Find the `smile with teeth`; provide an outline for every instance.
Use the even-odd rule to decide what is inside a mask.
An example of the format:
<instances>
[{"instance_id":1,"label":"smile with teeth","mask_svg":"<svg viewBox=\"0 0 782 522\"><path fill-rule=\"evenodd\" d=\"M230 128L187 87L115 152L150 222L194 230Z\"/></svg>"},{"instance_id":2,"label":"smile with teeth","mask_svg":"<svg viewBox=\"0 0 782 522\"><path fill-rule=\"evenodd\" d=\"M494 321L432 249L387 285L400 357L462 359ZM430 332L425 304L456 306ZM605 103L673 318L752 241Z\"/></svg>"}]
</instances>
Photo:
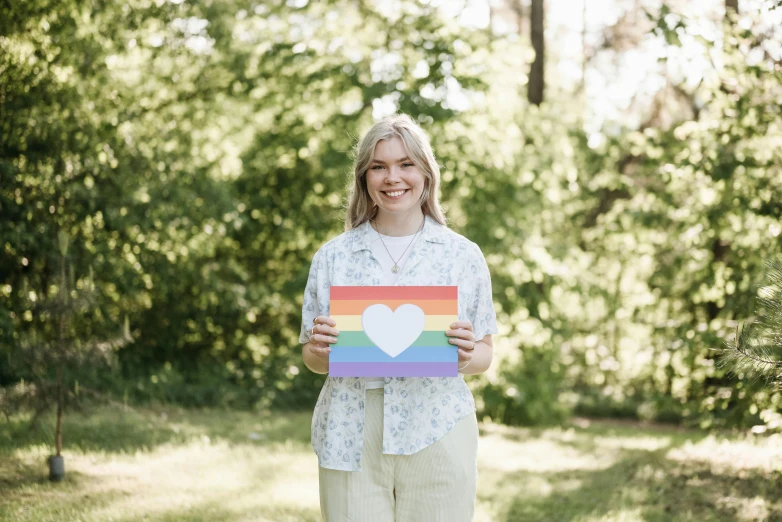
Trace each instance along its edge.
<instances>
[{"instance_id":1,"label":"smile with teeth","mask_svg":"<svg viewBox=\"0 0 782 522\"><path fill-rule=\"evenodd\" d=\"M409 189L403 189L405 190L389 191L385 191L384 193L387 197L396 198L400 197Z\"/></svg>"}]
</instances>

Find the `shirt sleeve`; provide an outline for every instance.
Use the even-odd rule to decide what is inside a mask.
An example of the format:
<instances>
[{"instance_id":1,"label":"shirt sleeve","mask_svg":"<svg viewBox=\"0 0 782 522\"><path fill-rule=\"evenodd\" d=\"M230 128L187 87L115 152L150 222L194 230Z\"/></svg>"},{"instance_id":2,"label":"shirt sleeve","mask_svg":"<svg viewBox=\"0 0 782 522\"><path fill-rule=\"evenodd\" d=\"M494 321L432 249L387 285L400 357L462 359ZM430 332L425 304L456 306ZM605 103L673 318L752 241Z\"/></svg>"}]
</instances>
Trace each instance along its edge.
<instances>
[{"instance_id":1,"label":"shirt sleeve","mask_svg":"<svg viewBox=\"0 0 782 522\"><path fill-rule=\"evenodd\" d=\"M319 302L322 298L322 282L326 279L326 287L325 291L328 292L327 272L324 263L324 256L321 249L316 252L313 258L304 292L304 299L302 309L302 323L300 333L299 342L304 344L310 341L310 330L313 325L314 320L320 313L321 308ZM328 294L326 298L328 303Z\"/></svg>"},{"instance_id":2,"label":"shirt sleeve","mask_svg":"<svg viewBox=\"0 0 782 522\"><path fill-rule=\"evenodd\" d=\"M473 331L476 339L483 339L486 335L498 333L495 308L493 303L491 279L489 270L484 256L477 245L472 244L472 253L469 257L469 263L466 269L467 286L469 290L466 296L467 300L466 313L473 326Z\"/></svg>"}]
</instances>

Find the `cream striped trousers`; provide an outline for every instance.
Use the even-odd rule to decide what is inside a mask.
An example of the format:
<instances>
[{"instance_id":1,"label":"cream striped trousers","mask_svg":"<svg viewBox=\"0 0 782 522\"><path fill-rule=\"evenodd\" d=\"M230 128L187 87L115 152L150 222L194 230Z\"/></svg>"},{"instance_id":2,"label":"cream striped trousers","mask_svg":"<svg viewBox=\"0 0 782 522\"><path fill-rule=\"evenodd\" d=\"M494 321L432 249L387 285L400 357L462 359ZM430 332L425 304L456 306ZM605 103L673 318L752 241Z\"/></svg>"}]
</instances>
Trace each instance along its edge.
<instances>
[{"instance_id":1,"label":"cream striped trousers","mask_svg":"<svg viewBox=\"0 0 782 522\"><path fill-rule=\"evenodd\" d=\"M474 413L462 418L443 438L412 455L387 455L382 453L383 411L383 388L366 390L364 434L364 444L362 452L362 470L357 472L341 471L319 467L319 480L321 511L324 522L468 522L473 520L477 474L477 445L478 435L477 420Z\"/></svg>"}]
</instances>

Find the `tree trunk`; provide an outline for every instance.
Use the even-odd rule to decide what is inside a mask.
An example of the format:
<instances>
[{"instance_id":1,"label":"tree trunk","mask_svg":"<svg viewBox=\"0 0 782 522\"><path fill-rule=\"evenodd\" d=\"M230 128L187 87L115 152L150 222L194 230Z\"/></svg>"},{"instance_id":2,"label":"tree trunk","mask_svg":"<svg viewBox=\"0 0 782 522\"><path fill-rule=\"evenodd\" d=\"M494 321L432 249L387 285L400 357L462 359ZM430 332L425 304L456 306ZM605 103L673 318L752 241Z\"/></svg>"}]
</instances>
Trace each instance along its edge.
<instances>
[{"instance_id":1,"label":"tree trunk","mask_svg":"<svg viewBox=\"0 0 782 522\"><path fill-rule=\"evenodd\" d=\"M585 95L585 82L587 67L588 57L586 49L587 23L587 0L582 0L582 20L581 43L582 57L581 78L579 88L580 92Z\"/></svg>"},{"instance_id":2,"label":"tree trunk","mask_svg":"<svg viewBox=\"0 0 782 522\"><path fill-rule=\"evenodd\" d=\"M739 14L738 0L725 0L725 19L731 26L735 25L737 15Z\"/></svg>"},{"instance_id":3,"label":"tree trunk","mask_svg":"<svg viewBox=\"0 0 782 522\"><path fill-rule=\"evenodd\" d=\"M535 54L535 58L530 70L528 90L528 98L529 102L536 105L540 105L543 101L545 84L544 79L545 48L544 45L544 0L532 0L530 13L531 37L531 41Z\"/></svg>"},{"instance_id":4,"label":"tree trunk","mask_svg":"<svg viewBox=\"0 0 782 522\"><path fill-rule=\"evenodd\" d=\"M738 14L738 0L726 0L725 2L726 12L729 16L730 13Z\"/></svg>"},{"instance_id":5,"label":"tree trunk","mask_svg":"<svg viewBox=\"0 0 782 522\"><path fill-rule=\"evenodd\" d=\"M58 385L57 408L56 430L55 434L56 456L60 456L62 448L62 420L63 398L63 393L62 389L63 385L63 372L62 367L58 367Z\"/></svg>"},{"instance_id":6,"label":"tree trunk","mask_svg":"<svg viewBox=\"0 0 782 522\"><path fill-rule=\"evenodd\" d=\"M55 436L56 456L60 457L62 448L62 436L61 432L62 424L63 394L63 369L64 359L63 355L64 347L64 318L65 312L61 310L58 315L58 347L59 353L57 373L57 415ZM68 302L69 298L69 290L67 282L65 278L65 258L63 254L61 262L61 281L60 298L64 309Z\"/></svg>"}]
</instances>

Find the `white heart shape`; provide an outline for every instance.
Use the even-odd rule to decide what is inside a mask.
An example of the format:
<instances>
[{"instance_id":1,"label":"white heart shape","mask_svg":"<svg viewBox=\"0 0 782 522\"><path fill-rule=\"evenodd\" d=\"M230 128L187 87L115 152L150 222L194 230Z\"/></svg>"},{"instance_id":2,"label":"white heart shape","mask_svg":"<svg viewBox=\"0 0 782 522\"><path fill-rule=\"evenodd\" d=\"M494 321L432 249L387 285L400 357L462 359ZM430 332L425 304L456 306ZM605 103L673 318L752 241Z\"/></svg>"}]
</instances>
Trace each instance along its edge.
<instances>
[{"instance_id":1,"label":"white heart shape","mask_svg":"<svg viewBox=\"0 0 782 522\"><path fill-rule=\"evenodd\" d=\"M425 314L421 308L412 304L403 304L393 311L385 304L376 304L366 308L362 315L362 324L364 332L375 345L390 356L395 357L411 346L424 330L425 326Z\"/></svg>"}]
</instances>

